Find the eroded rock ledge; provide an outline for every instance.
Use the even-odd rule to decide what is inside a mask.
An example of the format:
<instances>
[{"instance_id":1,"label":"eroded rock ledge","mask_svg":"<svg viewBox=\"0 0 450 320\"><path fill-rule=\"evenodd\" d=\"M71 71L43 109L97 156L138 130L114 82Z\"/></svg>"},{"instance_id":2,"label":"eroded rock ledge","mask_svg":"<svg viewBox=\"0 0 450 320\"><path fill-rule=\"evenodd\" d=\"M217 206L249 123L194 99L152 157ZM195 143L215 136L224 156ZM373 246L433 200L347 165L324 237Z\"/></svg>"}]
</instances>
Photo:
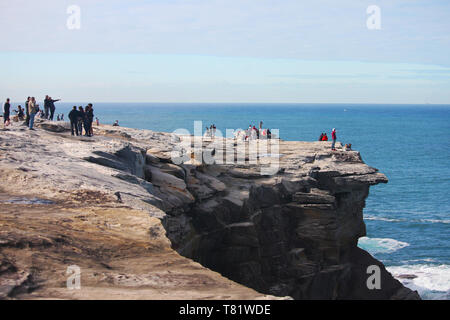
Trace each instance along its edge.
<instances>
[{"instance_id":1,"label":"eroded rock ledge","mask_svg":"<svg viewBox=\"0 0 450 320\"><path fill-rule=\"evenodd\" d=\"M203 164L194 159L179 165L172 163L171 153L180 142L180 138L164 133L106 126L96 127L94 138L71 137L67 131L67 124L40 122L35 133L18 126L0 134L1 209L3 213L0 217L0 297L39 298L180 298L254 299L291 296L296 299L417 299L417 293L405 288L387 272L382 264L357 246L358 238L365 235L363 210L370 186L388 181L385 176L364 163L357 151L330 151L330 144L325 142L294 142L280 141L279 152L281 156L276 175L260 175L261 169L270 159L267 155L257 159L257 163L227 164ZM83 289L78 292L65 290L66 266L78 264L85 273ZM367 290L367 265L379 265L382 271L381 290ZM48 199L53 203L37 204L9 204L14 197ZM201 153L213 154L216 149L207 142ZM248 149L243 155L244 159L253 159ZM192 137L180 137L184 141Z\"/></svg>"}]
</instances>

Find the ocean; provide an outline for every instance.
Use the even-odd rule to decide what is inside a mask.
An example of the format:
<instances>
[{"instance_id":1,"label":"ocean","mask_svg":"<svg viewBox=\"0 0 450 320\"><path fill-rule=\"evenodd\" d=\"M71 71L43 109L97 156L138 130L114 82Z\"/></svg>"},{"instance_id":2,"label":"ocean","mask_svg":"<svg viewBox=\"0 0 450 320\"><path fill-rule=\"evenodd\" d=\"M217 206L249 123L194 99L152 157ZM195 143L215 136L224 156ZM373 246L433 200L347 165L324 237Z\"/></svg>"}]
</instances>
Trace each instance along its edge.
<instances>
[{"instance_id":1,"label":"ocean","mask_svg":"<svg viewBox=\"0 0 450 320\"><path fill-rule=\"evenodd\" d=\"M450 299L450 201L449 197L450 183L450 105L371 105L349 104L248 104L186 103L182 104L168 103L94 103L95 116L103 123L111 124L118 119L121 126L169 132L182 127L193 133L193 121L198 120L203 121L203 128L212 124L225 133L225 129L247 128L249 124L258 125L262 120L265 128L278 129L283 140L315 141L323 131L331 137L331 129L336 128L339 142L352 144L353 149L360 151L364 161L369 165L377 168L389 178L389 184L372 187L364 209L365 222L367 226L367 237L360 239L359 246L368 251L384 263L393 275L416 274L416 279L399 279L407 286L418 291L424 299ZM57 113L64 112L66 117L73 103L57 103Z\"/></svg>"}]
</instances>

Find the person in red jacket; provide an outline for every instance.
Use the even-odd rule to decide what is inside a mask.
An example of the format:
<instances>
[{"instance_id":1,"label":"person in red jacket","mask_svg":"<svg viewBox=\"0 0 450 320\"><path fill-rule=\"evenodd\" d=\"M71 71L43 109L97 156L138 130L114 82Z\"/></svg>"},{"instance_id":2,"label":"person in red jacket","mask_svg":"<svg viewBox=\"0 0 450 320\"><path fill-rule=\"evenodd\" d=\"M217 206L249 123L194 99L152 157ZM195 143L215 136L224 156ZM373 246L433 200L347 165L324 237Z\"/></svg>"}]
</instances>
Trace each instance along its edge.
<instances>
[{"instance_id":1,"label":"person in red jacket","mask_svg":"<svg viewBox=\"0 0 450 320\"><path fill-rule=\"evenodd\" d=\"M322 141L328 141L328 138L326 133L325 133L322 138Z\"/></svg>"},{"instance_id":2,"label":"person in red jacket","mask_svg":"<svg viewBox=\"0 0 450 320\"><path fill-rule=\"evenodd\" d=\"M336 139L337 139L336 134L336 130L337 129L333 128L332 133L332 142L331 149L334 151L336 151L335 147Z\"/></svg>"}]
</instances>

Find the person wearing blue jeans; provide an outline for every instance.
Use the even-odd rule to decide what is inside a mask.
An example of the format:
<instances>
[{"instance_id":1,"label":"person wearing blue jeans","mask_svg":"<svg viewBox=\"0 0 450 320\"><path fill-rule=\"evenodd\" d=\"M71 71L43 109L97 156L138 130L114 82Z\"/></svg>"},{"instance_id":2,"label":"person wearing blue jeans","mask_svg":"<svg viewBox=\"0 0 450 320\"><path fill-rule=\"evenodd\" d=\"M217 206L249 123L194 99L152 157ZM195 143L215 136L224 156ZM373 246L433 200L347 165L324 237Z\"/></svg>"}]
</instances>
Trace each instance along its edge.
<instances>
[{"instance_id":1,"label":"person wearing blue jeans","mask_svg":"<svg viewBox=\"0 0 450 320\"><path fill-rule=\"evenodd\" d=\"M30 116L29 127L30 130L34 130L33 125L34 125L34 121L37 111L38 105L37 105L34 97L32 97L30 102L28 103L28 107Z\"/></svg>"},{"instance_id":2,"label":"person wearing blue jeans","mask_svg":"<svg viewBox=\"0 0 450 320\"><path fill-rule=\"evenodd\" d=\"M335 147L336 140L337 138L336 134L336 130L337 129L333 128L332 133L332 144L331 148L334 152L336 150Z\"/></svg>"}]
</instances>

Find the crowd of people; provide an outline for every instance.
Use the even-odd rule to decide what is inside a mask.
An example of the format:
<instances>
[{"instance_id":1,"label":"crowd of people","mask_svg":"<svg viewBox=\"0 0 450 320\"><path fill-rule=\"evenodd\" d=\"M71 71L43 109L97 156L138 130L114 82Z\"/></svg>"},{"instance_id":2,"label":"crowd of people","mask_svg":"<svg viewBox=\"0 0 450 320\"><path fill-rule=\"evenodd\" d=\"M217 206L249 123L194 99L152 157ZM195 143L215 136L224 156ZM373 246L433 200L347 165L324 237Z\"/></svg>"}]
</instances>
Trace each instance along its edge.
<instances>
[{"instance_id":1,"label":"crowd of people","mask_svg":"<svg viewBox=\"0 0 450 320\"><path fill-rule=\"evenodd\" d=\"M260 139L271 139L272 135L270 129L262 129L263 123L264 122L260 121L259 128L253 125L249 125L248 129L244 130L239 130L234 133L234 138L239 139L245 141ZM216 127L214 123L208 127L207 126L204 135L204 137L210 138L214 138L216 133Z\"/></svg>"},{"instance_id":2,"label":"crowd of people","mask_svg":"<svg viewBox=\"0 0 450 320\"><path fill-rule=\"evenodd\" d=\"M52 100L50 96L46 96L44 103L44 110L40 109L36 101L35 97L28 97L25 103L25 107L23 109L21 105L17 106L17 110L12 110L16 113L17 119L14 121L24 121L23 125L24 123L30 130L34 130L34 123L36 116L39 116L46 119L53 120L54 113L56 108L55 107L54 102L61 100L60 99ZM5 127L11 125L11 119L10 115L11 111L11 105L9 97L4 104L3 109L3 118Z\"/></svg>"},{"instance_id":3,"label":"crowd of people","mask_svg":"<svg viewBox=\"0 0 450 320\"><path fill-rule=\"evenodd\" d=\"M83 127L85 132L84 136L89 136L89 137L93 136L93 128L92 126L94 118L94 113L93 106L90 102L83 110L82 106L77 107L73 105L73 108L68 115L70 121L71 127L71 135L77 135L75 136L83 135ZM98 124L98 118L97 121Z\"/></svg>"},{"instance_id":4,"label":"crowd of people","mask_svg":"<svg viewBox=\"0 0 450 320\"><path fill-rule=\"evenodd\" d=\"M17 110L12 110L17 114L13 121L24 121L22 124L27 126L30 130L34 130L34 123L36 117L53 121L56 108L54 103L61 100L59 99L52 99L50 96L46 95L44 102L44 108L40 109L36 101L35 97L28 97L25 103L24 109L20 104L17 108ZM83 128L85 136L93 136L93 130L92 126L94 118L94 111L93 106L90 102L84 109L81 105L77 108L75 105L69 114L69 118L71 125L71 135L83 135ZM3 109L3 119L5 128L11 124L11 119L10 115L11 111L11 105L9 97L4 104ZM64 113L57 115L56 121L64 121ZM98 117L96 119L97 126L99 124Z\"/></svg>"},{"instance_id":5,"label":"crowd of people","mask_svg":"<svg viewBox=\"0 0 450 320\"><path fill-rule=\"evenodd\" d=\"M28 97L24 109L20 105L14 111L17 115L18 121L24 121L24 123L30 130L34 130L34 120L37 115L44 119L53 120L56 109L54 103L61 100L59 99L53 100L48 94L44 100L44 110L39 109L39 105L36 102L35 97ZM68 116L71 124L71 134L76 136L83 135L84 128L84 135L89 137L93 136L93 131L94 111L93 106L90 102L85 108L73 106ZM270 129L263 129L263 123L261 120L258 128L250 124L247 130L243 130L235 132L235 138L245 141L260 139L271 139L272 135ZM3 115L4 127L9 126L11 122L10 117L11 105L9 97L4 104L3 109ZM215 138L216 124L212 124L206 128L205 137ZM331 150L336 151L335 146L337 138L337 130L333 128L331 134L332 141ZM318 141L328 141L327 133L321 133ZM64 114L57 114L57 121L64 121ZM346 144L344 150L351 150L351 144ZM112 126L119 126L118 119ZM96 124L99 125L99 121L96 117Z\"/></svg>"},{"instance_id":6,"label":"crowd of people","mask_svg":"<svg viewBox=\"0 0 450 320\"><path fill-rule=\"evenodd\" d=\"M214 138L215 136L216 131L216 127L215 124L211 124L210 127L206 127L206 130L204 136L207 137Z\"/></svg>"},{"instance_id":7,"label":"crowd of people","mask_svg":"<svg viewBox=\"0 0 450 320\"><path fill-rule=\"evenodd\" d=\"M272 134L269 128L265 129L264 127L263 129L263 123L264 122L260 121L258 129L255 125L250 124L248 128L249 129L236 131L234 135L235 139L246 141L252 140L265 139L270 139L272 138Z\"/></svg>"}]
</instances>

